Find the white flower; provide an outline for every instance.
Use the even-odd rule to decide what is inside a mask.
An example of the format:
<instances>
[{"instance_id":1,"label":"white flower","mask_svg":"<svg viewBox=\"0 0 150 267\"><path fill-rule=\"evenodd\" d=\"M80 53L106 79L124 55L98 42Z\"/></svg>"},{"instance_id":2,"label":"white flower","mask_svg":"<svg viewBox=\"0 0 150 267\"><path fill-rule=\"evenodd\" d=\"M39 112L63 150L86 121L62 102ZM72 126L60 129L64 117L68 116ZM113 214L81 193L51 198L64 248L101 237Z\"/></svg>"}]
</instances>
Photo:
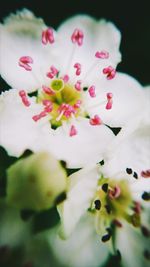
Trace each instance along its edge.
<instances>
[{"instance_id":1,"label":"white flower","mask_svg":"<svg viewBox=\"0 0 150 267\"><path fill-rule=\"evenodd\" d=\"M0 25L1 40L0 51L1 60L0 65L0 71L2 76L14 89L2 95L0 100L2 105L1 114L0 145L6 148L9 154L15 156L20 156L26 148L35 151L48 149L59 159L65 160L70 168L80 167L97 162L101 160L106 149L114 138L113 132L105 125L113 127L122 127L130 125L133 120L138 125L143 118L144 109L141 113L142 108L145 104L145 94L140 84L132 78L127 75L115 72L116 66L120 59L119 45L120 43L120 33L113 24L104 20L97 21L86 15L76 16L68 20L60 26L56 33L52 28L48 28L41 19L36 18L31 12L26 9L8 17L5 21L4 25ZM38 92L36 98L27 95L34 91ZM12 104L7 105L7 101L12 97ZM18 142L17 145L14 139Z\"/></svg>"},{"instance_id":2,"label":"white flower","mask_svg":"<svg viewBox=\"0 0 150 267\"><path fill-rule=\"evenodd\" d=\"M97 166L90 169L85 169L70 175L68 197L66 201L58 207L62 223L60 234L62 238L66 238L71 237L67 240L61 240L54 235L50 240L53 245L52 247L56 255L65 266L78 267L80 262L82 267L86 266L91 267L102 266L106 261L109 254L106 242L109 246L111 254L115 255L115 262L121 258L121 266L136 267L148 266L149 251L148 242L148 238L150 235L148 214L150 195L150 161L150 140L149 131L150 129L147 125L145 128L136 130L134 134L114 152L114 157L105 162L101 162L102 166Z\"/></svg>"}]
</instances>

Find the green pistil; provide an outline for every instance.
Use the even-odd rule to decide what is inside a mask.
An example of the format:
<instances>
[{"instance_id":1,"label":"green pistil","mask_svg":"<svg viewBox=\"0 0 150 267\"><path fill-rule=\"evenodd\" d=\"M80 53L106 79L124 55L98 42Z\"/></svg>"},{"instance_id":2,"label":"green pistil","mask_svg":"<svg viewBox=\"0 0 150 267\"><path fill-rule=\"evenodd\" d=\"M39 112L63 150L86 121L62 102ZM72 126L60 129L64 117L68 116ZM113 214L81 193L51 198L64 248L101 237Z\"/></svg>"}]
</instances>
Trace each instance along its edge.
<instances>
[{"instance_id":1,"label":"green pistil","mask_svg":"<svg viewBox=\"0 0 150 267\"><path fill-rule=\"evenodd\" d=\"M56 92L57 92L61 91L64 87L64 81L61 79L56 79L52 81L51 84L51 89Z\"/></svg>"}]
</instances>

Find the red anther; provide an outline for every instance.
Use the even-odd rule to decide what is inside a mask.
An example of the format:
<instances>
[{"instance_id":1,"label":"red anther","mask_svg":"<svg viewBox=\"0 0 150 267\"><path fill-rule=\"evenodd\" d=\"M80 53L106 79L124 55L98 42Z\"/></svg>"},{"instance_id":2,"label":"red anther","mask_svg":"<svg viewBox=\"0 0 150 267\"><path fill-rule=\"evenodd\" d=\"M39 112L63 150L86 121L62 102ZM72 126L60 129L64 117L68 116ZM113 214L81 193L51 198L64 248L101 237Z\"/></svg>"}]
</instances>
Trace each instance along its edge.
<instances>
[{"instance_id":1,"label":"red anther","mask_svg":"<svg viewBox=\"0 0 150 267\"><path fill-rule=\"evenodd\" d=\"M144 178L150 178L150 169L146 170L141 172L141 176Z\"/></svg>"},{"instance_id":2,"label":"red anther","mask_svg":"<svg viewBox=\"0 0 150 267\"><path fill-rule=\"evenodd\" d=\"M75 89L78 91L81 91L81 81L77 81L75 85Z\"/></svg>"},{"instance_id":3,"label":"red anther","mask_svg":"<svg viewBox=\"0 0 150 267\"><path fill-rule=\"evenodd\" d=\"M95 86L91 85L93 86L90 86L88 90L89 94L92 98L96 97L95 88Z\"/></svg>"},{"instance_id":4,"label":"red anther","mask_svg":"<svg viewBox=\"0 0 150 267\"><path fill-rule=\"evenodd\" d=\"M42 32L42 42L45 46L48 42L51 44L53 44L55 40L54 39L54 33L52 28L48 28L48 29Z\"/></svg>"},{"instance_id":5,"label":"red anther","mask_svg":"<svg viewBox=\"0 0 150 267\"><path fill-rule=\"evenodd\" d=\"M107 75L107 79L109 80L114 78L116 74L116 70L111 66L108 67L103 69L103 73Z\"/></svg>"},{"instance_id":6,"label":"red anther","mask_svg":"<svg viewBox=\"0 0 150 267\"><path fill-rule=\"evenodd\" d=\"M109 57L109 53L108 52L103 50L104 51L98 51L95 53L95 57L101 59L108 59Z\"/></svg>"},{"instance_id":7,"label":"red anther","mask_svg":"<svg viewBox=\"0 0 150 267\"><path fill-rule=\"evenodd\" d=\"M52 112L53 108L54 107L50 104L51 105L47 105L44 110L44 111L48 112L46 113Z\"/></svg>"},{"instance_id":8,"label":"red anther","mask_svg":"<svg viewBox=\"0 0 150 267\"><path fill-rule=\"evenodd\" d=\"M25 70L30 71L32 70L32 67L28 64L33 64L33 59L29 56L24 56L19 59L19 63L18 63L21 68L22 66Z\"/></svg>"},{"instance_id":9,"label":"red anther","mask_svg":"<svg viewBox=\"0 0 150 267\"><path fill-rule=\"evenodd\" d=\"M135 201L134 204L134 205L133 209L135 213L140 214L141 212L141 204L140 203Z\"/></svg>"},{"instance_id":10,"label":"red anther","mask_svg":"<svg viewBox=\"0 0 150 267\"><path fill-rule=\"evenodd\" d=\"M64 82L65 83L67 83L69 80L69 75L65 74L67 75L64 75L62 79Z\"/></svg>"},{"instance_id":11,"label":"red anther","mask_svg":"<svg viewBox=\"0 0 150 267\"><path fill-rule=\"evenodd\" d=\"M74 105L73 107L78 109L78 107L79 109L82 103L82 101L81 100L77 100L77 101Z\"/></svg>"},{"instance_id":12,"label":"red anther","mask_svg":"<svg viewBox=\"0 0 150 267\"><path fill-rule=\"evenodd\" d=\"M36 122L47 115L47 111L45 110L41 112L37 115L35 115L31 118Z\"/></svg>"},{"instance_id":13,"label":"red anther","mask_svg":"<svg viewBox=\"0 0 150 267\"><path fill-rule=\"evenodd\" d=\"M70 129L69 136L71 137L77 135L78 131L77 133L77 130L73 124Z\"/></svg>"},{"instance_id":14,"label":"red anther","mask_svg":"<svg viewBox=\"0 0 150 267\"><path fill-rule=\"evenodd\" d=\"M47 73L47 77L52 79L53 78L58 74L58 70L53 66L50 67L50 72Z\"/></svg>"},{"instance_id":15,"label":"red anther","mask_svg":"<svg viewBox=\"0 0 150 267\"><path fill-rule=\"evenodd\" d=\"M115 186L113 190L111 189L109 189L108 194L111 200L112 198L112 200L119 197L121 193L121 190L119 186Z\"/></svg>"},{"instance_id":16,"label":"red anther","mask_svg":"<svg viewBox=\"0 0 150 267\"><path fill-rule=\"evenodd\" d=\"M79 63L75 63L74 66L75 69L76 67L76 74L78 77L81 73L81 64Z\"/></svg>"},{"instance_id":17,"label":"red anther","mask_svg":"<svg viewBox=\"0 0 150 267\"><path fill-rule=\"evenodd\" d=\"M27 95L25 91L24 90L20 90L22 91L19 91L19 95L21 98L23 104L27 107L29 107L31 104L27 97Z\"/></svg>"},{"instance_id":18,"label":"red anther","mask_svg":"<svg viewBox=\"0 0 150 267\"><path fill-rule=\"evenodd\" d=\"M44 92L45 93L49 95L54 95L55 93L52 89L48 87L43 85L42 88Z\"/></svg>"},{"instance_id":19,"label":"red anther","mask_svg":"<svg viewBox=\"0 0 150 267\"><path fill-rule=\"evenodd\" d=\"M45 98L42 102L43 105L46 106L52 105L52 102L50 100L46 99Z\"/></svg>"},{"instance_id":20,"label":"red anther","mask_svg":"<svg viewBox=\"0 0 150 267\"><path fill-rule=\"evenodd\" d=\"M123 226L121 222L116 219L114 219L113 222L117 227L121 228Z\"/></svg>"},{"instance_id":21,"label":"red anther","mask_svg":"<svg viewBox=\"0 0 150 267\"><path fill-rule=\"evenodd\" d=\"M102 123L102 122L101 118L97 115L95 115L93 119L92 117L89 121L92 126L101 125Z\"/></svg>"},{"instance_id":22,"label":"red anther","mask_svg":"<svg viewBox=\"0 0 150 267\"><path fill-rule=\"evenodd\" d=\"M112 93L107 93L106 97L107 95L107 103L105 108L108 110L112 108L113 100L112 101L113 95Z\"/></svg>"},{"instance_id":23,"label":"red anther","mask_svg":"<svg viewBox=\"0 0 150 267\"><path fill-rule=\"evenodd\" d=\"M75 29L71 37L71 39L73 43L77 43L79 45L77 46L82 46L83 42L84 35L82 31L78 29Z\"/></svg>"}]
</instances>

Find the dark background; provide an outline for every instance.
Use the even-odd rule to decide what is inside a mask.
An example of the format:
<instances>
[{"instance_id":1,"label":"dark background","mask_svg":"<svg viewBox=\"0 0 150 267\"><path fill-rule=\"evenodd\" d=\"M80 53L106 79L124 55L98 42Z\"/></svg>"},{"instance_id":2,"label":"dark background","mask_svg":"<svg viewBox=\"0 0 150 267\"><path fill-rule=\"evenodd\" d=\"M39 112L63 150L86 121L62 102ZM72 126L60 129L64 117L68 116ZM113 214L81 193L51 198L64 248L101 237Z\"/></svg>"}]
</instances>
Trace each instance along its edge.
<instances>
[{"instance_id":1,"label":"dark background","mask_svg":"<svg viewBox=\"0 0 150 267\"><path fill-rule=\"evenodd\" d=\"M2 23L4 16L8 16L10 12L14 12L18 9L25 7L31 10L38 16L43 17L46 23L56 28L62 21L68 17L78 13L88 14L97 18L105 18L109 20L113 21L120 30L122 34L121 53L122 51L122 62L118 66L118 70L128 73L133 76L137 79L144 85L150 84L150 12L150 0L144 0L140 1L136 0L122 0L118 1L106 0L44 0L37 1L23 0L13 0L15 1L2 0L0 8L0 19ZM1 78L0 85L1 91L9 88Z\"/></svg>"}]
</instances>

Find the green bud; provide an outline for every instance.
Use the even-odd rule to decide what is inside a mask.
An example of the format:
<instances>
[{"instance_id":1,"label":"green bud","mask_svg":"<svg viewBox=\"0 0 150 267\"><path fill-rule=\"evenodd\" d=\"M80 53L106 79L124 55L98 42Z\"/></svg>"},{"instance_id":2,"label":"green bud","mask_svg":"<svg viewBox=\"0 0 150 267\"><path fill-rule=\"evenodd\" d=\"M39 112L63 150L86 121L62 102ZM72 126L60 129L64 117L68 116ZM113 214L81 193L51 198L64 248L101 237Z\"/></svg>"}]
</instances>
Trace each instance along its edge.
<instances>
[{"instance_id":1,"label":"green bud","mask_svg":"<svg viewBox=\"0 0 150 267\"><path fill-rule=\"evenodd\" d=\"M55 204L62 194L64 195L67 185L66 173L59 161L58 161L51 155L45 152L41 153L34 154L24 159L20 159L7 170L7 177L8 175L7 184L7 198L8 202L12 204L21 209L27 209L39 211L45 209L47 209L55 205Z\"/></svg>"}]
</instances>

